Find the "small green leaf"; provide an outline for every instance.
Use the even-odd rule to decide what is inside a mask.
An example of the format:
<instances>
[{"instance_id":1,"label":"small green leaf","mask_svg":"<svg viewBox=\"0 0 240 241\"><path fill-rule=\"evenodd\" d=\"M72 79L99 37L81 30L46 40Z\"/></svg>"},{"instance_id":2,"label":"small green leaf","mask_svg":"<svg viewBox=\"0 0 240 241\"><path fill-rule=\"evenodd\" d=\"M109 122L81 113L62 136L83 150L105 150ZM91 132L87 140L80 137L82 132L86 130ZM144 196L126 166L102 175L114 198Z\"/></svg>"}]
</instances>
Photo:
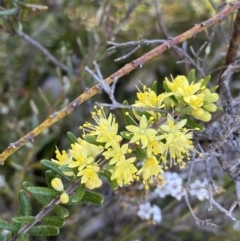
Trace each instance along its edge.
<instances>
[{"instance_id":1,"label":"small green leaf","mask_svg":"<svg viewBox=\"0 0 240 241\"><path fill-rule=\"evenodd\" d=\"M211 75L207 75L209 76L206 76L204 80L200 81L201 83L201 85L202 87L207 85L211 78Z\"/></svg>"},{"instance_id":2,"label":"small green leaf","mask_svg":"<svg viewBox=\"0 0 240 241\"><path fill-rule=\"evenodd\" d=\"M119 189L118 188L119 186L118 185L116 181L117 180L111 180L111 175L112 175L110 171L106 170L105 170L101 172L100 171L100 175L106 178L108 181L112 189L113 190Z\"/></svg>"},{"instance_id":3,"label":"small green leaf","mask_svg":"<svg viewBox=\"0 0 240 241\"><path fill-rule=\"evenodd\" d=\"M211 93L215 93L217 88L220 86L217 85L212 87L211 86L210 91Z\"/></svg>"},{"instance_id":4,"label":"small green leaf","mask_svg":"<svg viewBox=\"0 0 240 241\"><path fill-rule=\"evenodd\" d=\"M146 152L142 151L144 150L138 146L136 146L135 152L138 159L143 160L147 158L147 156Z\"/></svg>"},{"instance_id":5,"label":"small green leaf","mask_svg":"<svg viewBox=\"0 0 240 241\"><path fill-rule=\"evenodd\" d=\"M36 218L33 216L20 216L16 217L12 218L12 219L14 222L23 224L28 223L32 223L34 222Z\"/></svg>"},{"instance_id":6,"label":"small green leaf","mask_svg":"<svg viewBox=\"0 0 240 241\"><path fill-rule=\"evenodd\" d=\"M79 202L81 200L85 193L86 189L85 185L84 184L80 184L73 195L70 197L72 198L71 201L75 203L75 202Z\"/></svg>"},{"instance_id":7,"label":"small green leaf","mask_svg":"<svg viewBox=\"0 0 240 241\"><path fill-rule=\"evenodd\" d=\"M56 176L56 173L51 170L48 170L45 172L46 180L48 187L52 187L51 184L52 178L53 180Z\"/></svg>"},{"instance_id":8,"label":"small green leaf","mask_svg":"<svg viewBox=\"0 0 240 241\"><path fill-rule=\"evenodd\" d=\"M201 125L189 119L187 119L187 125L188 125L194 129L198 128L200 130L204 130L205 128Z\"/></svg>"},{"instance_id":9,"label":"small green leaf","mask_svg":"<svg viewBox=\"0 0 240 241\"><path fill-rule=\"evenodd\" d=\"M68 164L64 165L60 165L59 168L62 172L73 172L73 169L68 167L70 165Z\"/></svg>"},{"instance_id":10,"label":"small green leaf","mask_svg":"<svg viewBox=\"0 0 240 241\"><path fill-rule=\"evenodd\" d=\"M104 146L105 144L106 143L101 143L96 141L97 137L92 135L85 135L83 138L85 141L91 144L98 146Z\"/></svg>"},{"instance_id":11,"label":"small green leaf","mask_svg":"<svg viewBox=\"0 0 240 241\"><path fill-rule=\"evenodd\" d=\"M154 81L151 87L151 90L157 94L157 81Z\"/></svg>"},{"instance_id":12,"label":"small green leaf","mask_svg":"<svg viewBox=\"0 0 240 241\"><path fill-rule=\"evenodd\" d=\"M7 16L14 15L18 13L18 8L12 8L12 9L1 11L0 10L0 15L3 16Z\"/></svg>"},{"instance_id":13,"label":"small green leaf","mask_svg":"<svg viewBox=\"0 0 240 241\"><path fill-rule=\"evenodd\" d=\"M194 84L196 80L195 79L195 71L196 73L195 69L191 69L193 70L190 70L189 75L188 73L187 79L190 85L192 82Z\"/></svg>"},{"instance_id":14,"label":"small green leaf","mask_svg":"<svg viewBox=\"0 0 240 241\"><path fill-rule=\"evenodd\" d=\"M135 123L133 119L131 118L132 114L131 110L126 108L124 108L122 109L125 120L128 125L135 125ZM121 104L125 105L130 106L128 102L126 100Z\"/></svg>"},{"instance_id":15,"label":"small green leaf","mask_svg":"<svg viewBox=\"0 0 240 241\"><path fill-rule=\"evenodd\" d=\"M65 221L63 218L59 218L59 216L45 216L42 220L42 221L45 225L49 225L53 226L62 227L64 225Z\"/></svg>"},{"instance_id":16,"label":"small green leaf","mask_svg":"<svg viewBox=\"0 0 240 241\"><path fill-rule=\"evenodd\" d=\"M31 193L36 199L36 200L44 206L46 206L52 199L53 198L43 195L37 195L36 193L32 193L27 189L30 188L35 188L34 185L29 182L25 181L23 184L23 186L26 190L27 191Z\"/></svg>"},{"instance_id":17,"label":"small green leaf","mask_svg":"<svg viewBox=\"0 0 240 241\"><path fill-rule=\"evenodd\" d=\"M27 195L25 190L20 190L19 193L19 207L17 216L30 216L31 214L31 204L29 199Z\"/></svg>"},{"instance_id":18,"label":"small green leaf","mask_svg":"<svg viewBox=\"0 0 240 241\"><path fill-rule=\"evenodd\" d=\"M129 131L121 131L120 134L124 139L126 139L130 140L132 138L133 134L128 132Z\"/></svg>"},{"instance_id":19,"label":"small green leaf","mask_svg":"<svg viewBox=\"0 0 240 241\"><path fill-rule=\"evenodd\" d=\"M28 241L29 239L29 235L24 233L25 234L22 233L18 235L18 241Z\"/></svg>"},{"instance_id":20,"label":"small green leaf","mask_svg":"<svg viewBox=\"0 0 240 241\"><path fill-rule=\"evenodd\" d=\"M47 168L52 170L53 171L57 174L69 181L70 181L70 178L62 173L62 171L57 167L59 166L51 161L44 159L45 160L41 160L41 164Z\"/></svg>"},{"instance_id":21,"label":"small green leaf","mask_svg":"<svg viewBox=\"0 0 240 241\"><path fill-rule=\"evenodd\" d=\"M16 233L18 230L17 226L14 225L9 223L9 222L6 221L0 218L0 229L5 229L14 233Z\"/></svg>"},{"instance_id":22,"label":"small green leaf","mask_svg":"<svg viewBox=\"0 0 240 241\"><path fill-rule=\"evenodd\" d=\"M28 187L27 190L28 191L32 194L35 195L40 195L50 197L52 198L58 196L59 194L59 192L53 189L52 189L45 187Z\"/></svg>"},{"instance_id":23,"label":"small green leaf","mask_svg":"<svg viewBox=\"0 0 240 241\"><path fill-rule=\"evenodd\" d=\"M94 192L86 191L83 197L80 202L83 203L92 203L98 205L102 204L104 200L103 196L101 194Z\"/></svg>"},{"instance_id":24,"label":"small green leaf","mask_svg":"<svg viewBox=\"0 0 240 241\"><path fill-rule=\"evenodd\" d=\"M69 211L64 207L60 205L55 205L53 209L56 214L62 218L65 218L69 216Z\"/></svg>"},{"instance_id":25,"label":"small green leaf","mask_svg":"<svg viewBox=\"0 0 240 241\"><path fill-rule=\"evenodd\" d=\"M59 228L55 227L56 226L46 225L40 225L38 226L33 227L26 233L28 233L35 236L55 236L59 234Z\"/></svg>"},{"instance_id":26,"label":"small green leaf","mask_svg":"<svg viewBox=\"0 0 240 241\"><path fill-rule=\"evenodd\" d=\"M71 132L67 132L67 136L71 144L77 143L78 141L76 136Z\"/></svg>"},{"instance_id":27,"label":"small green leaf","mask_svg":"<svg viewBox=\"0 0 240 241\"><path fill-rule=\"evenodd\" d=\"M136 113L138 116L142 116L145 115L147 119L150 119L152 116L150 113L145 110L143 109L145 108L138 109L137 107L136 109L134 108L135 115ZM136 124L137 123L133 124L136 125ZM154 111L153 109L152 111Z\"/></svg>"}]
</instances>

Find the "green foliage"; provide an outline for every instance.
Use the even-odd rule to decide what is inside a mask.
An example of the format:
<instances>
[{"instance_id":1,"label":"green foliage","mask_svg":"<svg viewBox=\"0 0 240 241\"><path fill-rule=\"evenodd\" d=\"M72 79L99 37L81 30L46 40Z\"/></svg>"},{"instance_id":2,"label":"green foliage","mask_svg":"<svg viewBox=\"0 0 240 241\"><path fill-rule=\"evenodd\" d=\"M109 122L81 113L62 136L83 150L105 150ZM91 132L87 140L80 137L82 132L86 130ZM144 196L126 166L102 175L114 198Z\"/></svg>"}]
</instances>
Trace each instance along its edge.
<instances>
[{"instance_id":1,"label":"green foliage","mask_svg":"<svg viewBox=\"0 0 240 241\"><path fill-rule=\"evenodd\" d=\"M51 169L53 172L60 176L69 181L70 179L68 176L64 175L62 171L60 170L56 164L48 160L41 160L41 164L47 168Z\"/></svg>"},{"instance_id":2,"label":"green foliage","mask_svg":"<svg viewBox=\"0 0 240 241\"><path fill-rule=\"evenodd\" d=\"M84 194L84 195L80 201L82 203L91 203L97 205L101 205L103 203L104 199L102 195L98 193L94 192L86 191Z\"/></svg>"},{"instance_id":3,"label":"green foliage","mask_svg":"<svg viewBox=\"0 0 240 241\"><path fill-rule=\"evenodd\" d=\"M12 219L14 222L23 224L30 223L34 222L36 218L33 216L18 216Z\"/></svg>"},{"instance_id":4,"label":"green foliage","mask_svg":"<svg viewBox=\"0 0 240 241\"><path fill-rule=\"evenodd\" d=\"M53 211L60 217L63 218L65 218L69 216L69 212L66 208L61 205L54 205Z\"/></svg>"},{"instance_id":5,"label":"green foliage","mask_svg":"<svg viewBox=\"0 0 240 241\"><path fill-rule=\"evenodd\" d=\"M67 136L71 144L75 144L74 143L78 142L77 137L71 132L67 132Z\"/></svg>"},{"instance_id":6,"label":"green foliage","mask_svg":"<svg viewBox=\"0 0 240 241\"><path fill-rule=\"evenodd\" d=\"M17 218L19 216L27 216L31 215L31 206L29 198L27 195L26 191L24 190L20 190L19 193L19 209L17 214Z\"/></svg>"},{"instance_id":7,"label":"green foliage","mask_svg":"<svg viewBox=\"0 0 240 241\"><path fill-rule=\"evenodd\" d=\"M72 198L71 200L73 203L78 202L81 200L82 200L83 197L85 193L86 189L84 184L80 184L77 188L75 192L71 197Z\"/></svg>"},{"instance_id":8,"label":"green foliage","mask_svg":"<svg viewBox=\"0 0 240 241\"><path fill-rule=\"evenodd\" d=\"M32 227L28 232L28 234L35 236L55 236L59 234L59 228L55 227L57 226L45 225L40 225L38 226Z\"/></svg>"},{"instance_id":9,"label":"green foliage","mask_svg":"<svg viewBox=\"0 0 240 241\"><path fill-rule=\"evenodd\" d=\"M5 229L10 231L13 232L17 232L18 231L18 227L13 224L10 223L0 218L0 227L1 229Z\"/></svg>"}]
</instances>

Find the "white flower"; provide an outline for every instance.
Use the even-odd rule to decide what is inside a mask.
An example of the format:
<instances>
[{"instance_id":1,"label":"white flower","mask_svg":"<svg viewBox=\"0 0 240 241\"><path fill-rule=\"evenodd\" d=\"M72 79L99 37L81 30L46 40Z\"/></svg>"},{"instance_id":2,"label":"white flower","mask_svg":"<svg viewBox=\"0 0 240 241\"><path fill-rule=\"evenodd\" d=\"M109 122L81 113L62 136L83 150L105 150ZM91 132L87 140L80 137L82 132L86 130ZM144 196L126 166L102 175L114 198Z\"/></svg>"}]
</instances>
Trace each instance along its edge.
<instances>
[{"instance_id":1,"label":"white flower","mask_svg":"<svg viewBox=\"0 0 240 241\"><path fill-rule=\"evenodd\" d=\"M167 196L168 195L170 195L178 200L182 200L181 199L184 194L184 190L182 186L183 180L177 173L166 172L164 175L164 179L166 180L166 184L164 186L156 188L154 191L155 195L156 194L161 198L163 198Z\"/></svg>"},{"instance_id":2,"label":"white flower","mask_svg":"<svg viewBox=\"0 0 240 241\"><path fill-rule=\"evenodd\" d=\"M190 186L190 195L195 196L201 201L206 200L204 199L209 199L208 190L206 188L207 184L207 180L206 179L202 182L198 179L196 179L195 182L191 183Z\"/></svg>"},{"instance_id":3,"label":"white flower","mask_svg":"<svg viewBox=\"0 0 240 241\"><path fill-rule=\"evenodd\" d=\"M168 194L169 196L169 192L168 187L169 186L165 185L161 187L157 187L154 191L154 194L158 195L160 198L165 198Z\"/></svg>"},{"instance_id":4,"label":"white flower","mask_svg":"<svg viewBox=\"0 0 240 241\"><path fill-rule=\"evenodd\" d=\"M151 206L150 202L146 202L145 204L141 204L139 205L139 209L137 213L138 216L143 219L150 220L152 218L156 223L160 223L162 219L161 211L159 207L155 205Z\"/></svg>"},{"instance_id":5,"label":"white flower","mask_svg":"<svg viewBox=\"0 0 240 241\"><path fill-rule=\"evenodd\" d=\"M153 219L156 223L160 223L162 219L161 211L159 207L155 205L153 205L152 210Z\"/></svg>"}]
</instances>

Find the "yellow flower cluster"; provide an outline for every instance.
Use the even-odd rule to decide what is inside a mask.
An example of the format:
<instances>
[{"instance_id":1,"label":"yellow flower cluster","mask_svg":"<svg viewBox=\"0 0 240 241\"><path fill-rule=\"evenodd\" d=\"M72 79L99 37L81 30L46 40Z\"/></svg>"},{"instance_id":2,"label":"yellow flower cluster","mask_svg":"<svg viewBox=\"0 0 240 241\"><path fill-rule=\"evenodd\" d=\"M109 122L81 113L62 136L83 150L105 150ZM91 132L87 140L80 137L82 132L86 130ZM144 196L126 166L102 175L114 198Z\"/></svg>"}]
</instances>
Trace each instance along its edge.
<instances>
[{"instance_id":1,"label":"yellow flower cluster","mask_svg":"<svg viewBox=\"0 0 240 241\"><path fill-rule=\"evenodd\" d=\"M217 106L213 103L217 101L219 97L217 93L211 93L210 89L207 89L206 86L202 85L201 81L197 83L192 83L190 84L185 76L177 76L171 83L166 77L165 81L167 85L167 86L179 102L180 105L186 105L190 107L190 114L197 119L207 122L211 120L211 116L210 112L214 112L217 110Z\"/></svg>"},{"instance_id":2,"label":"yellow flower cluster","mask_svg":"<svg viewBox=\"0 0 240 241\"><path fill-rule=\"evenodd\" d=\"M143 85L143 91L138 90L136 103L132 105L134 117L138 120L136 122L129 112L124 112L129 121L125 131L120 134L118 132L118 125L113 114L106 116L102 108L96 108L92 113L95 125L88 122L79 128L83 130L83 139L79 138L72 144L69 152L56 150L56 159L51 160L59 166L64 166L63 173L72 178L80 177L81 183L90 189L98 188L102 185L102 181L99 176L104 174L104 170L110 173L110 181L116 182L118 186L130 185L135 180L141 180L147 189L156 179L160 184L164 182L163 175L163 166L168 167L168 163L173 164L178 164L182 169L185 165L185 158L189 158L194 150L194 146L192 140L192 131L186 128L187 123L186 114L194 117L203 121L208 121L212 118L210 112L215 112L218 107L214 104L218 99L218 95L205 87L205 82L201 81L197 83L189 83L185 76L177 76L171 83L167 78L165 82L168 89L167 92L158 95L151 89ZM59 180L55 179L52 183L53 188L59 191L63 192L62 202L66 202L67 198ZM122 144L123 139L128 140Z\"/></svg>"}]
</instances>

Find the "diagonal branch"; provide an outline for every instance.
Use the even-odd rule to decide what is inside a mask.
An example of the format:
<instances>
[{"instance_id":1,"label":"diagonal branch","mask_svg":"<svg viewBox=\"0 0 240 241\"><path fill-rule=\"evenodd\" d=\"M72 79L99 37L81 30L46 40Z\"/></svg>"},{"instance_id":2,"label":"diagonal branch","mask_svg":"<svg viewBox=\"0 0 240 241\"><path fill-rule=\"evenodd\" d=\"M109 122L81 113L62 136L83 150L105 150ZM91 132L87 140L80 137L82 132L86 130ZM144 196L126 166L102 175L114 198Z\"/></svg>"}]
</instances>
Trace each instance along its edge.
<instances>
[{"instance_id":1,"label":"diagonal branch","mask_svg":"<svg viewBox=\"0 0 240 241\"><path fill-rule=\"evenodd\" d=\"M179 35L174 38L167 40L166 42L150 51L145 54L137 59L127 64L116 72L104 80L108 84L110 84L117 80L121 77L126 75L137 68L140 67L146 62L156 57L173 46L193 37L195 37L198 33L203 31L209 27L216 24L220 22L232 13L236 9L240 8L240 1L234 4L230 4L230 6L217 14L213 17L201 23L196 25L189 30ZM35 137L51 126L55 123L71 113L76 107L84 102L88 99L100 92L100 88L98 84L87 90L79 96L73 101L65 107L51 116L32 131L17 141L9 145L5 151L0 154L0 163L3 164L6 159L12 154L20 148L30 141L33 141Z\"/></svg>"}]
</instances>

